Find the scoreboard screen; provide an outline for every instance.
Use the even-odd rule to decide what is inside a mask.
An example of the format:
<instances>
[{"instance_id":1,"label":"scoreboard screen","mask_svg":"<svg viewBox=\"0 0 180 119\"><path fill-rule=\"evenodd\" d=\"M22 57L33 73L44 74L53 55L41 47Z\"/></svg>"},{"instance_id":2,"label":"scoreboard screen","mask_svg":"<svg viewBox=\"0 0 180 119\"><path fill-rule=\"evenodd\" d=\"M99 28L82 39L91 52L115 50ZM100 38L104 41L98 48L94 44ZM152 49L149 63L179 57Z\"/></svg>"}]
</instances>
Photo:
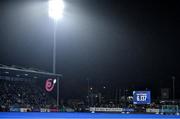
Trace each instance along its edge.
<instances>
[{"instance_id":1,"label":"scoreboard screen","mask_svg":"<svg viewBox=\"0 0 180 119\"><path fill-rule=\"evenodd\" d=\"M151 96L150 91L133 91L133 104L150 104L151 102Z\"/></svg>"}]
</instances>

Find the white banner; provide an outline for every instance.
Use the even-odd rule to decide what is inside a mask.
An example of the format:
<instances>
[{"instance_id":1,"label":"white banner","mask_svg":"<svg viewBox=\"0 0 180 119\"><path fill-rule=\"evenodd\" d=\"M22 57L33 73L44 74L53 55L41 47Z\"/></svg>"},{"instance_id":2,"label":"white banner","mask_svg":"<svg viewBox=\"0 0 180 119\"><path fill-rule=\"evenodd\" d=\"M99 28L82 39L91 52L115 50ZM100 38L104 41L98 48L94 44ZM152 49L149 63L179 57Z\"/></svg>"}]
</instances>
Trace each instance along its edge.
<instances>
[{"instance_id":1,"label":"white banner","mask_svg":"<svg viewBox=\"0 0 180 119\"><path fill-rule=\"evenodd\" d=\"M42 108L41 107L40 112L50 112L50 110L46 108Z\"/></svg>"},{"instance_id":2,"label":"white banner","mask_svg":"<svg viewBox=\"0 0 180 119\"><path fill-rule=\"evenodd\" d=\"M26 112L31 111L31 108L20 108L20 112Z\"/></svg>"},{"instance_id":3,"label":"white banner","mask_svg":"<svg viewBox=\"0 0 180 119\"><path fill-rule=\"evenodd\" d=\"M145 112L150 113L159 113L159 109L155 109L149 108L145 110L147 111Z\"/></svg>"},{"instance_id":4,"label":"white banner","mask_svg":"<svg viewBox=\"0 0 180 119\"><path fill-rule=\"evenodd\" d=\"M96 107L90 107L90 111L99 112L122 112L123 109L121 108L110 108Z\"/></svg>"}]
</instances>

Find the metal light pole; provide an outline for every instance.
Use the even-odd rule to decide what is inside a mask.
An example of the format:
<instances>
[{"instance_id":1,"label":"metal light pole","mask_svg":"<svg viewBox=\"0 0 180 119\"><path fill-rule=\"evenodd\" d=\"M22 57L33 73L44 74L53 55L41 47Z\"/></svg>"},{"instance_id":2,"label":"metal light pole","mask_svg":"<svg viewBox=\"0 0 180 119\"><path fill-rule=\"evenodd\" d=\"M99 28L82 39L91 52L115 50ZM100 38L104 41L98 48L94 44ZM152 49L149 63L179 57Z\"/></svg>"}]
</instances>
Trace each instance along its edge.
<instances>
[{"instance_id":1,"label":"metal light pole","mask_svg":"<svg viewBox=\"0 0 180 119\"><path fill-rule=\"evenodd\" d=\"M54 21L54 26L53 41L53 73L56 74L56 40L57 24L58 20L62 18L63 14L64 6L63 0L49 0L49 17L53 19ZM59 106L59 78L57 78L57 109Z\"/></svg>"},{"instance_id":2,"label":"metal light pole","mask_svg":"<svg viewBox=\"0 0 180 119\"><path fill-rule=\"evenodd\" d=\"M174 76L172 76L173 84L172 83L173 89L173 100L175 100L175 81L176 77Z\"/></svg>"},{"instance_id":3,"label":"metal light pole","mask_svg":"<svg viewBox=\"0 0 180 119\"><path fill-rule=\"evenodd\" d=\"M56 74L56 35L57 27L56 29L57 25L57 21L54 21L54 27L53 40L53 73Z\"/></svg>"},{"instance_id":4,"label":"metal light pole","mask_svg":"<svg viewBox=\"0 0 180 119\"><path fill-rule=\"evenodd\" d=\"M89 78L87 78L88 85L87 88L88 97L87 95L88 99L87 97L88 106L89 108L90 96L90 90L89 92L90 88Z\"/></svg>"}]
</instances>

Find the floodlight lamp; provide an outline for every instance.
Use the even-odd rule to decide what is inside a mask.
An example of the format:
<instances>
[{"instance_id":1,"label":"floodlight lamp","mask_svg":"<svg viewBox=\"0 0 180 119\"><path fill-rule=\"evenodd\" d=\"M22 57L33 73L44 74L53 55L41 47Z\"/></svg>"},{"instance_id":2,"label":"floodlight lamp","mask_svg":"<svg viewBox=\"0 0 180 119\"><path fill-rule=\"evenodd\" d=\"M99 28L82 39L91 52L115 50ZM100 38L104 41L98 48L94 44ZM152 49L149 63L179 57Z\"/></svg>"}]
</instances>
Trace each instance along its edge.
<instances>
[{"instance_id":1,"label":"floodlight lamp","mask_svg":"<svg viewBox=\"0 0 180 119\"><path fill-rule=\"evenodd\" d=\"M63 17L64 4L63 0L49 0L49 17L56 21L57 21Z\"/></svg>"}]
</instances>

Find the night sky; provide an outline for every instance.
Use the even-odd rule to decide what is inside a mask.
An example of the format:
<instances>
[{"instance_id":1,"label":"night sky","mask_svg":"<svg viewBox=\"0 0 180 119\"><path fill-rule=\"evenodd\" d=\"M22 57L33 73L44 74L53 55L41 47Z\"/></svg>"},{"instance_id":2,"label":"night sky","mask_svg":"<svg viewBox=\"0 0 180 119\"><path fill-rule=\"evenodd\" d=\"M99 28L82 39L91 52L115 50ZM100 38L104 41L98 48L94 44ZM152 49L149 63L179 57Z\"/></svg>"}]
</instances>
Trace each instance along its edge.
<instances>
[{"instance_id":1,"label":"night sky","mask_svg":"<svg viewBox=\"0 0 180 119\"><path fill-rule=\"evenodd\" d=\"M110 91L116 88L136 90L145 90L146 88L153 91L152 93L156 96L160 94L160 88L171 88L173 74L176 78L176 96L180 95L180 90L179 86L180 82L180 57L179 30L179 19L180 21L179 11L180 3L171 1L145 0L64 0L65 4L64 15L62 19L58 22L57 31L57 73L63 74L63 79L61 82L61 98L75 98L83 96L87 94L87 78L89 79L92 87L96 90L101 90L102 86L106 86L108 91ZM54 28L53 20L48 17L48 0L1 0L0 3L0 64L11 65L16 65L24 67L33 67L51 72L52 72L53 32Z\"/></svg>"}]
</instances>

